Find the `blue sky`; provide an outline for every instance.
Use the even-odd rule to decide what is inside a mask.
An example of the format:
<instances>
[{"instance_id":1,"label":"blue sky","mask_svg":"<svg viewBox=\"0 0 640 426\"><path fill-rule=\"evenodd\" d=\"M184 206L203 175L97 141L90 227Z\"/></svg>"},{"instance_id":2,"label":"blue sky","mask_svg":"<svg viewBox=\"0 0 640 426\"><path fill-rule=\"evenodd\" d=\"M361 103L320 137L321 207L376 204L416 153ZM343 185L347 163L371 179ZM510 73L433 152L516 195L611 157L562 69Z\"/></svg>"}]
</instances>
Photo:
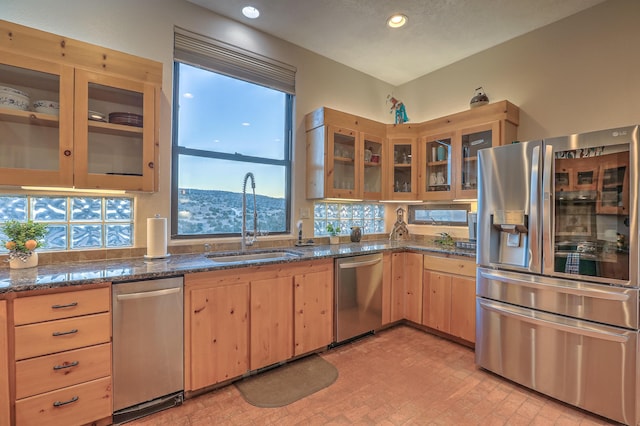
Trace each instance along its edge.
<instances>
[{"instance_id":1,"label":"blue sky","mask_svg":"<svg viewBox=\"0 0 640 426\"><path fill-rule=\"evenodd\" d=\"M275 159L284 159L284 121L286 98L284 93L245 82L186 65L180 65L179 121L179 144L184 147L264 157ZM284 198L284 168L278 166L260 165L245 166L236 162L189 157L182 157L181 162L179 186L200 189L216 189L241 193L243 177L248 172L253 172L256 178L256 193L279 198Z\"/></svg>"}]
</instances>

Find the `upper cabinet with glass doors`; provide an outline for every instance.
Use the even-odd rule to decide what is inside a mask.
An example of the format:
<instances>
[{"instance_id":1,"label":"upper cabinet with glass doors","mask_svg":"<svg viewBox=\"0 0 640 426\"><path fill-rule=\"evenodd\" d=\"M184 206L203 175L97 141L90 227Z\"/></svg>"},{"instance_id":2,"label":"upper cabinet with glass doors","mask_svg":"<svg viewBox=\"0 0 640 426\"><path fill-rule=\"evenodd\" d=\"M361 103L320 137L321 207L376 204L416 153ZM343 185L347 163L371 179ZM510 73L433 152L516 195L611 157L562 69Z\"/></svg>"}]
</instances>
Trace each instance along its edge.
<instances>
[{"instance_id":1,"label":"upper cabinet with glass doors","mask_svg":"<svg viewBox=\"0 0 640 426\"><path fill-rule=\"evenodd\" d=\"M306 178L307 198L312 199L333 198L355 200L381 200L385 174L383 160L386 155L384 141L385 125L345 113L326 108L320 108L306 116L307 140L307 174Z\"/></svg>"},{"instance_id":2,"label":"upper cabinet with glass doors","mask_svg":"<svg viewBox=\"0 0 640 426\"><path fill-rule=\"evenodd\" d=\"M43 32L0 20L0 31L13 34L10 41L0 46L0 182L6 185L72 187L83 189L114 189L149 192L157 190L157 108L162 78L162 64L156 62Z\"/></svg>"},{"instance_id":3,"label":"upper cabinet with glass doors","mask_svg":"<svg viewBox=\"0 0 640 426\"><path fill-rule=\"evenodd\" d=\"M420 148L422 169L419 178L420 191L418 196L422 200L445 200L452 199L454 190L453 179L454 178L452 165L453 151L453 143L455 139L455 132L444 133L444 134L421 137Z\"/></svg>"}]
</instances>

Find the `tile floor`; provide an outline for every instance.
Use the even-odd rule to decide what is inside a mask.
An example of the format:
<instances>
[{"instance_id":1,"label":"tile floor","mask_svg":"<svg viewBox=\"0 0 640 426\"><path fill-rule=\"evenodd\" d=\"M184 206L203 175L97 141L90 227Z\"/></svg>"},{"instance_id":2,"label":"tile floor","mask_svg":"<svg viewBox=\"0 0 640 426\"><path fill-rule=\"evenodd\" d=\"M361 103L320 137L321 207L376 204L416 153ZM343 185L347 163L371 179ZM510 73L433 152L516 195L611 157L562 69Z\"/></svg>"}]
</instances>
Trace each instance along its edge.
<instances>
[{"instance_id":1,"label":"tile floor","mask_svg":"<svg viewBox=\"0 0 640 426\"><path fill-rule=\"evenodd\" d=\"M231 385L186 401L182 406L163 411L127 424L132 426L171 425L197 426L214 425L491 425L605 425L614 423L550 399L477 368L474 364L473 350L406 326L398 326L326 352L321 355L339 369L339 377L334 384L308 397L281 408L259 408L246 403L236 388Z\"/></svg>"}]
</instances>

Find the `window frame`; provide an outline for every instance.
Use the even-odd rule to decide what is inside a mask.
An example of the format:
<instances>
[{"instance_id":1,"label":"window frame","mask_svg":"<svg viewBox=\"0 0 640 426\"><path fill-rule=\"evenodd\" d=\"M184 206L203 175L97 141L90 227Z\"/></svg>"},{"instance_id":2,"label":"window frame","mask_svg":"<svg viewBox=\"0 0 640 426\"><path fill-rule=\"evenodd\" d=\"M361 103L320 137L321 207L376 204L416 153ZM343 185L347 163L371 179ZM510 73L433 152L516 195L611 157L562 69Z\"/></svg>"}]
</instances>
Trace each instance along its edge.
<instances>
[{"instance_id":1,"label":"window frame","mask_svg":"<svg viewBox=\"0 0 640 426\"><path fill-rule=\"evenodd\" d=\"M179 157L182 155L239 162L281 166L285 167L285 186L284 190L285 202L285 227L283 231L274 232L263 230L258 231L272 235L283 235L291 233L291 212L292 160L293 116L295 96L289 93L217 71L204 66L200 66L174 58L173 91L172 137L171 168L171 239L182 239L224 238L241 236L241 232L234 233L198 234L178 234L178 197ZM284 158L280 160L263 157L257 157L236 153L232 154L228 153L183 147L179 145L178 137L179 121L179 83L180 73L179 69L181 64L196 67L214 73L278 91L285 95L285 111Z\"/></svg>"},{"instance_id":2,"label":"window frame","mask_svg":"<svg viewBox=\"0 0 640 426\"><path fill-rule=\"evenodd\" d=\"M408 205L407 223L413 225L422 225L445 226L453 226L468 227L468 215L471 210L471 204L464 204L432 204ZM416 220L415 218L416 210L466 210L466 218L465 222L441 221L435 221Z\"/></svg>"}]
</instances>

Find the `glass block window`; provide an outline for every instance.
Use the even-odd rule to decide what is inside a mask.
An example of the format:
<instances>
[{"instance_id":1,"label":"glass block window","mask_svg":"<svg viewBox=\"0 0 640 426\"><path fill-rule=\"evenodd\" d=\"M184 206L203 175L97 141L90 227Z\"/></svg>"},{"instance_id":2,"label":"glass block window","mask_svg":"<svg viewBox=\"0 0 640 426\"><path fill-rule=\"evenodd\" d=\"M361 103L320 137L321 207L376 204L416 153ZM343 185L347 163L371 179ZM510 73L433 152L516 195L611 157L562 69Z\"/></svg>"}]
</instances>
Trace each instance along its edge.
<instances>
[{"instance_id":1,"label":"glass block window","mask_svg":"<svg viewBox=\"0 0 640 426\"><path fill-rule=\"evenodd\" d=\"M314 203L314 236L328 236L327 226L330 222L334 227L338 226L340 230L339 235L350 235L351 227L356 226L361 227L364 235L368 234L385 233L384 220L384 204L362 203L344 203L319 201Z\"/></svg>"},{"instance_id":2,"label":"glass block window","mask_svg":"<svg viewBox=\"0 0 640 426\"><path fill-rule=\"evenodd\" d=\"M132 247L134 243L134 233L133 198L119 197L80 196L76 197L58 196L0 195L0 225L9 220L25 221L30 220L47 223L49 232L45 238L43 247L39 250L46 251L83 250L87 249ZM8 253L3 244L0 248L0 253ZM5 240L6 236L0 231L0 239Z\"/></svg>"}]
</instances>

